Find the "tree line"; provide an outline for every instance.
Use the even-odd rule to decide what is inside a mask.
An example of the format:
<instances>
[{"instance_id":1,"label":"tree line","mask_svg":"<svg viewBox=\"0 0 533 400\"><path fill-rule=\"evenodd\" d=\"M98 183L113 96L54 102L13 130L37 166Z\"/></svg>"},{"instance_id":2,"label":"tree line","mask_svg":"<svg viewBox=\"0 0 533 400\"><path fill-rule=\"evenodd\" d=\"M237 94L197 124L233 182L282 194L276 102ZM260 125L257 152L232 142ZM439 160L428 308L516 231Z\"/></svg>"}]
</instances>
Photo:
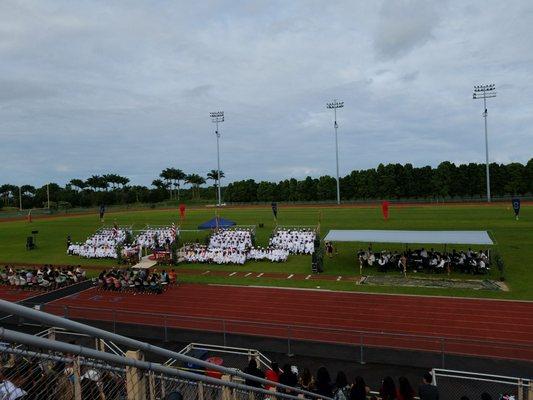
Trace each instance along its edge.
<instances>
[{"instance_id":1,"label":"tree line","mask_svg":"<svg viewBox=\"0 0 533 400\"><path fill-rule=\"evenodd\" d=\"M355 170L340 179L341 200L402 199L469 198L481 198L486 196L485 164L470 163L459 165L446 161L433 168L429 166L414 167L410 164L381 164L376 168L361 170ZM309 201L327 201L336 199L336 179L330 176L324 176L317 178L308 177L302 180L291 178L279 182L257 181L250 179L230 183L223 191L223 200L229 202ZM491 193L496 196L533 194L533 158L525 165L520 163L500 164L490 163Z\"/></svg>"},{"instance_id":2,"label":"tree line","mask_svg":"<svg viewBox=\"0 0 533 400\"><path fill-rule=\"evenodd\" d=\"M88 207L103 204L112 205L116 204L155 203L171 200L172 202L209 201L216 199L217 171L213 169L204 177L195 173L187 174L176 168L165 168L153 182L150 187L130 184L129 178L115 174L94 175L86 179L73 179L63 187L54 182L38 188L30 185L19 186L4 184L0 186L0 206L19 207L21 199L23 209L47 207L48 197L52 208ZM410 164L381 164L376 168L353 171L340 179L341 200L395 199L482 198L486 195L485 176L485 164L470 163L457 165L446 160L434 168L430 166L414 167ZM222 188L222 197L224 202L315 201L333 201L336 197L336 180L330 176L322 176L318 178L308 177L301 180L290 178L278 182L247 180L235 181ZM491 192L495 196L533 194L533 158L526 163L490 164ZM208 180L213 182L211 186L205 187ZM224 174L221 170L221 179Z\"/></svg>"}]
</instances>

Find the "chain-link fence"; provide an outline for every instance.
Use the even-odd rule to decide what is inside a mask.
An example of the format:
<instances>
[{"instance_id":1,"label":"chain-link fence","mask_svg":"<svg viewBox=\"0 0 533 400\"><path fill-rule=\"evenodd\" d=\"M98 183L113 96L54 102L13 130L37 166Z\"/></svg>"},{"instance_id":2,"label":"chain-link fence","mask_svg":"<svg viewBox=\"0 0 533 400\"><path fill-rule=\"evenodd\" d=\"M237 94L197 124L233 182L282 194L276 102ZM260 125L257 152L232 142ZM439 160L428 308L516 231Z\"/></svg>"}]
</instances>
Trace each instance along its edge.
<instances>
[{"instance_id":1,"label":"chain-link fence","mask_svg":"<svg viewBox=\"0 0 533 400\"><path fill-rule=\"evenodd\" d=\"M126 369L122 366L116 365L85 357L77 357L59 352L46 351L19 344L17 345L4 343L0 350L2 354L2 364L0 370L0 399L25 399L46 400L97 399L118 400L126 398Z\"/></svg>"},{"instance_id":2,"label":"chain-link fence","mask_svg":"<svg viewBox=\"0 0 533 400\"><path fill-rule=\"evenodd\" d=\"M516 400L533 400L533 390L530 379L467 372L441 369L434 369L433 372L436 384L439 390L441 400L459 399L464 396L470 399L477 399L482 398L482 394L486 393L493 399L510 399L510 396Z\"/></svg>"}]
</instances>

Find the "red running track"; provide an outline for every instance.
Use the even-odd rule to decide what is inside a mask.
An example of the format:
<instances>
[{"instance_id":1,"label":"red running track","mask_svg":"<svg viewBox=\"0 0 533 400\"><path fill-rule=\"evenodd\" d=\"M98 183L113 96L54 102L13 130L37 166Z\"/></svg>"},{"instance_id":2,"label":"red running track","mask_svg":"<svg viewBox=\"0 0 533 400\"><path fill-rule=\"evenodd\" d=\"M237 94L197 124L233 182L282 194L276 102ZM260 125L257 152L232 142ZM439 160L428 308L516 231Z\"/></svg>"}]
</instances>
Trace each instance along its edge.
<instances>
[{"instance_id":1,"label":"red running track","mask_svg":"<svg viewBox=\"0 0 533 400\"><path fill-rule=\"evenodd\" d=\"M99 291L92 289L56 301L47 305L44 310L64 316L64 306L68 306L69 318L92 320L115 320L119 322L202 330L264 336L319 341L359 345L362 335L364 345L435 351L444 350L449 353L533 360L533 302L528 302L368 294L306 290L189 284L171 288L161 295L139 295Z\"/></svg>"},{"instance_id":2,"label":"red running track","mask_svg":"<svg viewBox=\"0 0 533 400\"><path fill-rule=\"evenodd\" d=\"M0 299L9 301L13 302L17 302L23 300L42 294L44 292L18 289L14 288L10 286L0 286Z\"/></svg>"}]
</instances>

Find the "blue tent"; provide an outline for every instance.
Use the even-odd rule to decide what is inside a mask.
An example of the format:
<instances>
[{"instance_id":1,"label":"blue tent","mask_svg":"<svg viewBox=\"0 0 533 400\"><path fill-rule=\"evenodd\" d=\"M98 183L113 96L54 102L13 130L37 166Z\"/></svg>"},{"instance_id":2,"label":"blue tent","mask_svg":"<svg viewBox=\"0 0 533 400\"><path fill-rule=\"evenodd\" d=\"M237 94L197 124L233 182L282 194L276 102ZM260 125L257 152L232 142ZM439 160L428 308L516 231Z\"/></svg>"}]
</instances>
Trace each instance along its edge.
<instances>
[{"instance_id":1,"label":"blue tent","mask_svg":"<svg viewBox=\"0 0 533 400\"><path fill-rule=\"evenodd\" d=\"M215 217L210 220L203 223L198 226L198 229L210 229L223 228L227 228L235 225L237 224L233 221L229 220L219 217Z\"/></svg>"}]
</instances>

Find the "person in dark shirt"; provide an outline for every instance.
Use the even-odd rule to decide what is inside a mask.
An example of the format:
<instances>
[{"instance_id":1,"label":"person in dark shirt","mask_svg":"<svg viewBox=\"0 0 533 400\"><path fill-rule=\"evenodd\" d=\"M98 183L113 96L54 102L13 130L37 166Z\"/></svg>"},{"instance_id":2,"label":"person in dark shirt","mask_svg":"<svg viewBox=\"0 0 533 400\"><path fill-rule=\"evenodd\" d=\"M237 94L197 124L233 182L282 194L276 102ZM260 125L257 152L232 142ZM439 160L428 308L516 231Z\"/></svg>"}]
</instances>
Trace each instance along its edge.
<instances>
[{"instance_id":1,"label":"person in dark shirt","mask_svg":"<svg viewBox=\"0 0 533 400\"><path fill-rule=\"evenodd\" d=\"M256 359L255 358L251 358L249 363L247 367L243 371L244 373L264 379L265 377L264 373L258 368ZM245 384L249 386L256 387L261 387L262 385L261 383L251 379L245 379Z\"/></svg>"},{"instance_id":2,"label":"person in dark shirt","mask_svg":"<svg viewBox=\"0 0 533 400\"><path fill-rule=\"evenodd\" d=\"M296 387L298 382L298 376L292 371L291 366L290 364L285 364L283 368L283 372L279 377L279 383L292 387ZM284 390L279 390L285 393L290 393L290 391L286 389L282 389Z\"/></svg>"},{"instance_id":3,"label":"person in dark shirt","mask_svg":"<svg viewBox=\"0 0 533 400\"><path fill-rule=\"evenodd\" d=\"M327 397L333 397L333 386L331 382L331 378L328 370L323 365L317 370L315 384L317 394Z\"/></svg>"},{"instance_id":4,"label":"person in dark shirt","mask_svg":"<svg viewBox=\"0 0 533 400\"><path fill-rule=\"evenodd\" d=\"M420 400L439 400L439 394L438 390L436 386L432 385L432 375L428 372L423 375L423 383L419 387L419 391L418 389Z\"/></svg>"}]
</instances>

